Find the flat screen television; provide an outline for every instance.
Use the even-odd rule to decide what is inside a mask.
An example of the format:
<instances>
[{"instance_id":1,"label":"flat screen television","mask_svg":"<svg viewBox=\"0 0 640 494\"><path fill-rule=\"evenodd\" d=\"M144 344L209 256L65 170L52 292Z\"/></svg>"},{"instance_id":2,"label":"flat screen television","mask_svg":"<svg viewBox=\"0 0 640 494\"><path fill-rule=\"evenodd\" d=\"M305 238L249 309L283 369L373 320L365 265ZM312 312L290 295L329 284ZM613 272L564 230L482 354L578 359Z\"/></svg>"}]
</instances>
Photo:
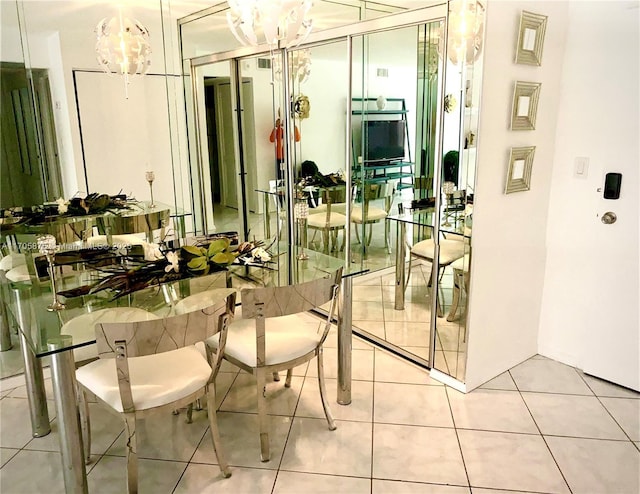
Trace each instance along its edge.
<instances>
[{"instance_id":1,"label":"flat screen television","mask_svg":"<svg viewBox=\"0 0 640 494\"><path fill-rule=\"evenodd\" d=\"M385 161L404 158L405 122L402 120L393 120L389 121L377 120L371 120L366 122L365 135L365 152L364 159L369 162L374 161Z\"/></svg>"}]
</instances>

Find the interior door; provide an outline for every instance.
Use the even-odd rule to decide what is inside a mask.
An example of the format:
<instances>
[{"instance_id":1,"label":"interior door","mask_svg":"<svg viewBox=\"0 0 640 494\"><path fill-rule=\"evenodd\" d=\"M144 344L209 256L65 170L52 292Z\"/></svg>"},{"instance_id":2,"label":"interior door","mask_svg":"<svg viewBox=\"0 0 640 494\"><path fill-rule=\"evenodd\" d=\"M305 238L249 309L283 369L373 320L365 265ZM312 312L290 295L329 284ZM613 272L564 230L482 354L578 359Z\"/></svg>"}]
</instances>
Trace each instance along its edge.
<instances>
[{"instance_id":1,"label":"interior door","mask_svg":"<svg viewBox=\"0 0 640 494\"><path fill-rule=\"evenodd\" d=\"M220 81L215 84L216 114L216 125L217 131L219 164L221 187L221 204L226 207L238 209L237 179L237 174L235 166L236 161L235 152L235 145L232 133L233 119L233 110L231 102L231 86L229 81Z\"/></svg>"}]
</instances>

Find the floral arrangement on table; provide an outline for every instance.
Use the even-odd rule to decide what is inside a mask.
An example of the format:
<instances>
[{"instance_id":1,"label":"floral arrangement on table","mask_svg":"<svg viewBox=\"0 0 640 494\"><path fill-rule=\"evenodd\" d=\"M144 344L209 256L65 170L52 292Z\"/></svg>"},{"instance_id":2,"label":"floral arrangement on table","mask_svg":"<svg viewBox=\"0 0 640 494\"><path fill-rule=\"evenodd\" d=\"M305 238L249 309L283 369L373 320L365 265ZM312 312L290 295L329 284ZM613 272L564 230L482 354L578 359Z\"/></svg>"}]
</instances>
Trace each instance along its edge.
<instances>
[{"instance_id":1,"label":"floral arrangement on table","mask_svg":"<svg viewBox=\"0 0 640 494\"><path fill-rule=\"evenodd\" d=\"M67 200L60 198L54 202L30 207L31 208L19 207L8 208L2 211L0 224L38 224L47 221L55 220L57 217L80 216L111 212L115 214L124 209L129 209L126 195L119 195L111 196L106 194L92 193L83 198L76 197Z\"/></svg>"},{"instance_id":2,"label":"floral arrangement on table","mask_svg":"<svg viewBox=\"0 0 640 494\"><path fill-rule=\"evenodd\" d=\"M226 270L230 265L254 266L271 269L272 255L262 241L244 242L232 247L230 238L223 237L199 241L194 245L188 245L175 249L164 249L156 244L145 244L144 249L144 258L126 255L122 257L123 263L115 265L98 267L95 269L105 275L102 279L93 284L59 292L60 296L71 297L95 293L106 289L115 292L117 298L141 289L159 284L208 274L214 272Z\"/></svg>"}]
</instances>

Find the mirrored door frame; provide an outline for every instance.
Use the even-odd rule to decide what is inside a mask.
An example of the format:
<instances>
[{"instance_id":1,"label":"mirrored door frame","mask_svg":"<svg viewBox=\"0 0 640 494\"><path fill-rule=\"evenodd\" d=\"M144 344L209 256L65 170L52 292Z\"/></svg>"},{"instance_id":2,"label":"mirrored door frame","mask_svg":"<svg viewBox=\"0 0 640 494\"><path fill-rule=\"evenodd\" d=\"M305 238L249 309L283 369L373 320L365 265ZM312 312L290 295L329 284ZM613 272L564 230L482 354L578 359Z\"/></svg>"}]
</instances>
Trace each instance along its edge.
<instances>
[{"instance_id":1,"label":"mirrored door frame","mask_svg":"<svg viewBox=\"0 0 640 494\"><path fill-rule=\"evenodd\" d=\"M237 86L239 78L239 60L247 57L268 54L282 56L283 78L283 101L289 101L290 91L288 82L287 67L288 54L293 51L332 42L346 41L348 49L349 80L345 136L345 179L347 183L352 183L351 102L353 77L351 68L353 63L352 40L357 37L394 29L420 25L433 22L440 21L444 23L444 53L446 53L446 46L448 23L448 2L442 2L422 9L407 11L353 24L311 33L306 42L294 48L283 48L273 51L266 45L241 47L235 50L206 55L190 59L191 79L195 110L197 116L196 85L195 71L198 67L217 62L229 61L232 67L232 83ZM433 234L435 242L434 262L435 266L432 270L431 316L430 349L429 360L431 364L435 361L437 310L437 292L438 288L440 220L439 214L433 225ZM288 186L285 192L288 217L287 233L289 245L294 245L295 223L293 207L294 187L294 173L291 159L292 153L289 142L285 140L286 169ZM438 138L436 142L435 156L442 156L444 115L440 111ZM345 257L346 265L350 265L350 223L348 220L345 226ZM435 161L433 190L440 190L442 160ZM243 167L240 158L241 141L236 140L237 151L236 158L236 168L239 174ZM351 187L347 187L347 218L351 216L352 193ZM285 112L285 132L294 125L290 112ZM234 139L241 137L240 128L241 124L240 117L235 121ZM242 107L241 91L231 91L236 93L234 108ZM295 266L295 251L289 248L289 266ZM436 200L435 211L441 211L441 194L435 194ZM443 85L447 75L447 64L443 63L443 75L439 84ZM197 152L197 169L202 172L202 158ZM242 213L243 228L246 232L246 214ZM200 143L199 129L196 125L196 143ZM201 200L201 211L205 212L204 205ZM207 227L203 214L203 228ZM244 190L238 197L244 197ZM201 190L200 197L204 197Z\"/></svg>"}]
</instances>

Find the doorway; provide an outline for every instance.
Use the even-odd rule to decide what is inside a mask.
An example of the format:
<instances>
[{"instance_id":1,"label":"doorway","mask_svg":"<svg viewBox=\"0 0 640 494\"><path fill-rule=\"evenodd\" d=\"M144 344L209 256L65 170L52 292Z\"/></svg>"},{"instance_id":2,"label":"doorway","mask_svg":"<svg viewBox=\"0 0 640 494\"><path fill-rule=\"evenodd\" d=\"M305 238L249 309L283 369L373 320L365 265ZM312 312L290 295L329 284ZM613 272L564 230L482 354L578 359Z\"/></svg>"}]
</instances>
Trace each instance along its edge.
<instances>
[{"instance_id":1,"label":"doorway","mask_svg":"<svg viewBox=\"0 0 640 494\"><path fill-rule=\"evenodd\" d=\"M48 200L52 200L62 195L61 176L53 116L48 73L46 69L32 69L33 92L24 64L2 62L0 66L0 105L2 109L0 132L1 153L0 158L0 173L3 177L0 194L0 207L27 206L39 205Z\"/></svg>"}]
</instances>

